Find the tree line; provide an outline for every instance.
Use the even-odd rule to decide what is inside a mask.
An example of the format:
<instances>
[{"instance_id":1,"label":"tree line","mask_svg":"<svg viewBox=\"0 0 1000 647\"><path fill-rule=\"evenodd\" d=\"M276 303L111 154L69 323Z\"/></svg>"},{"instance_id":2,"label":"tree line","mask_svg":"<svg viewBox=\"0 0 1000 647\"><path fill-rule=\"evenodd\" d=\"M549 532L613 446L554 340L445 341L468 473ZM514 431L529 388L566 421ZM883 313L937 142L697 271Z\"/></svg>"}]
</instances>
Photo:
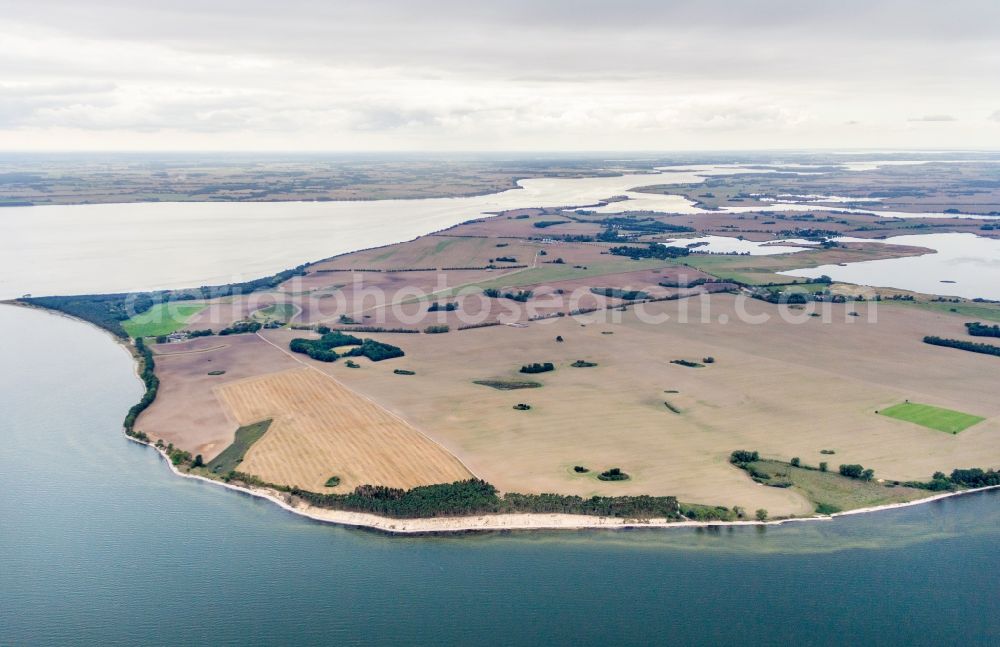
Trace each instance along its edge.
<instances>
[{"instance_id":1,"label":"tree line","mask_svg":"<svg viewBox=\"0 0 1000 647\"><path fill-rule=\"evenodd\" d=\"M258 331L263 327L260 322L252 321L242 321L233 323L232 325L219 331L219 336L226 336L236 334L256 333Z\"/></svg>"},{"instance_id":2,"label":"tree line","mask_svg":"<svg viewBox=\"0 0 1000 647\"><path fill-rule=\"evenodd\" d=\"M691 253L687 247L668 246L658 243L650 243L647 247L631 246L618 246L609 248L609 253L621 256L626 256L634 260L643 259L657 259L662 260L687 256Z\"/></svg>"},{"instance_id":3,"label":"tree line","mask_svg":"<svg viewBox=\"0 0 1000 647\"><path fill-rule=\"evenodd\" d=\"M931 480L926 482L912 481L901 483L905 486L935 491L949 491L958 488L976 488L1000 485L1000 471L993 469L984 470L980 468L961 468L952 470L951 475L947 475L942 472L935 472Z\"/></svg>"},{"instance_id":4,"label":"tree line","mask_svg":"<svg viewBox=\"0 0 1000 647\"><path fill-rule=\"evenodd\" d=\"M983 324L979 322L965 323L967 330L970 335L975 336L1000 337L1000 325L993 325Z\"/></svg>"},{"instance_id":5,"label":"tree line","mask_svg":"<svg viewBox=\"0 0 1000 647\"><path fill-rule=\"evenodd\" d=\"M140 401L129 409L123 423L126 435L148 443L149 438L144 432L135 430L134 425L139 415L152 404L158 393L159 380L155 373L155 364L152 353L140 337L135 342L135 350L139 360L139 373L145 387L145 391Z\"/></svg>"},{"instance_id":6,"label":"tree line","mask_svg":"<svg viewBox=\"0 0 1000 647\"><path fill-rule=\"evenodd\" d=\"M519 290L515 292L511 291L502 292L498 289L492 288L488 288L483 290L484 295L490 298L504 298L520 302L526 302L532 297L533 293L531 290Z\"/></svg>"},{"instance_id":7,"label":"tree line","mask_svg":"<svg viewBox=\"0 0 1000 647\"><path fill-rule=\"evenodd\" d=\"M960 340L943 338L935 336L924 336L923 341L928 344L965 350L971 352L1000 356L1000 346L982 343Z\"/></svg>"},{"instance_id":8,"label":"tree line","mask_svg":"<svg viewBox=\"0 0 1000 647\"><path fill-rule=\"evenodd\" d=\"M649 298L649 294L640 290L629 290L610 287L597 288L591 287L590 291L595 294L608 297L612 297L630 301L645 299Z\"/></svg>"},{"instance_id":9,"label":"tree line","mask_svg":"<svg viewBox=\"0 0 1000 647\"><path fill-rule=\"evenodd\" d=\"M518 372L528 374L533 374L546 372L555 370L554 364L550 362L538 363L536 362L531 364L523 365Z\"/></svg>"},{"instance_id":10,"label":"tree line","mask_svg":"<svg viewBox=\"0 0 1000 647\"><path fill-rule=\"evenodd\" d=\"M627 216L623 217L609 217L597 222L604 225L608 228L619 229L638 232L645 234L660 233L671 233L692 232L696 230L687 226L664 223L649 217L638 218L634 216L630 217Z\"/></svg>"},{"instance_id":11,"label":"tree line","mask_svg":"<svg viewBox=\"0 0 1000 647\"><path fill-rule=\"evenodd\" d=\"M507 493L501 496L493 485L479 479L471 479L447 484L420 486L407 490L383 486L361 485L348 494L318 493L295 487L282 489L311 504L325 508L367 512L389 517L412 518L512 513L559 513L628 518L681 518L680 506L676 498L671 496L625 496L611 497L595 496L587 498L572 495ZM266 486L256 478L234 472L228 478Z\"/></svg>"}]
</instances>

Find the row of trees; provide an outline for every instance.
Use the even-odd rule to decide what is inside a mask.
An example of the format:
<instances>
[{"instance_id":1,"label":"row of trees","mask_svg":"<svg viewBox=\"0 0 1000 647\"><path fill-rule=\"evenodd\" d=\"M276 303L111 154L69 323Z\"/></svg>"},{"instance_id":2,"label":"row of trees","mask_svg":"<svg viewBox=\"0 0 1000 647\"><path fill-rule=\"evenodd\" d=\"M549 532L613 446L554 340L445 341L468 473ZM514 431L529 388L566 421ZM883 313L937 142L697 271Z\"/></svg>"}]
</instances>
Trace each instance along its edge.
<instances>
[{"instance_id":1,"label":"row of trees","mask_svg":"<svg viewBox=\"0 0 1000 647\"><path fill-rule=\"evenodd\" d=\"M762 290L755 290L752 294L753 297L773 304L804 304L814 299L813 296L806 293L793 291L783 291L776 289L766 289Z\"/></svg>"},{"instance_id":2,"label":"row of trees","mask_svg":"<svg viewBox=\"0 0 1000 647\"><path fill-rule=\"evenodd\" d=\"M839 467L839 473L843 476L850 478L868 481L873 480L875 473L873 469L867 469L859 464L841 464Z\"/></svg>"},{"instance_id":3,"label":"row of trees","mask_svg":"<svg viewBox=\"0 0 1000 647\"><path fill-rule=\"evenodd\" d=\"M590 291L595 294L604 296L617 298L629 301L640 300L649 298L649 294L640 290L628 290L610 287L598 288L591 287Z\"/></svg>"},{"instance_id":4,"label":"row of trees","mask_svg":"<svg viewBox=\"0 0 1000 647\"><path fill-rule=\"evenodd\" d=\"M390 328L378 326L359 325L336 329L340 332L351 333L392 333L415 334L421 332L417 329L403 328ZM333 330L327 326L320 325L315 330L321 334L325 334Z\"/></svg>"},{"instance_id":5,"label":"row of trees","mask_svg":"<svg viewBox=\"0 0 1000 647\"><path fill-rule=\"evenodd\" d=\"M659 221L649 217L620 216L606 218L598 222L608 228L638 232L644 234L694 232L693 228L687 226L670 224Z\"/></svg>"},{"instance_id":6,"label":"row of trees","mask_svg":"<svg viewBox=\"0 0 1000 647\"><path fill-rule=\"evenodd\" d=\"M520 373L533 374L551 371L555 368L553 363L549 362L541 363L535 363L525 365L520 368Z\"/></svg>"},{"instance_id":7,"label":"row of trees","mask_svg":"<svg viewBox=\"0 0 1000 647\"><path fill-rule=\"evenodd\" d=\"M493 288L488 288L483 290L484 295L490 298L504 298L519 302L526 302L532 297L533 293L531 290L519 290L515 292L511 291L503 292L500 290Z\"/></svg>"},{"instance_id":8,"label":"row of trees","mask_svg":"<svg viewBox=\"0 0 1000 647\"><path fill-rule=\"evenodd\" d=\"M139 338L135 340L135 349L139 359L139 372L145 387L145 391L140 401L130 408L123 423L126 434L137 439L145 442L149 440L144 432L135 430L134 425L139 415L152 404L158 393L159 380L155 373L155 364L152 353L145 343L143 339Z\"/></svg>"},{"instance_id":9,"label":"row of trees","mask_svg":"<svg viewBox=\"0 0 1000 647\"><path fill-rule=\"evenodd\" d=\"M978 353L1000 356L1000 346L961 340L943 338L935 336L925 336L923 339L924 343L940 346L955 348Z\"/></svg>"},{"instance_id":10,"label":"row of trees","mask_svg":"<svg viewBox=\"0 0 1000 647\"><path fill-rule=\"evenodd\" d=\"M622 246L612 247L607 251L614 255L626 256L634 260L643 259L657 259L662 260L687 256L691 253L687 247L668 246L658 243L650 243L646 247L632 246Z\"/></svg>"},{"instance_id":11,"label":"row of trees","mask_svg":"<svg viewBox=\"0 0 1000 647\"><path fill-rule=\"evenodd\" d=\"M949 476L941 472L935 472L930 482L906 482L902 485L935 491L944 491L953 490L958 487L975 488L1000 485L1000 472L994 469L984 470L980 468L954 469Z\"/></svg>"},{"instance_id":12,"label":"row of trees","mask_svg":"<svg viewBox=\"0 0 1000 647\"><path fill-rule=\"evenodd\" d=\"M258 331L263 327L261 323L256 321L242 321L233 323L232 325L219 331L219 336L226 336L236 334L256 333Z\"/></svg>"},{"instance_id":13,"label":"row of trees","mask_svg":"<svg viewBox=\"0 0 1000 647\"><path fill-rule=\"evenodd\" d=\"M977 336L1000 337L1000 325L993 325L983 324L979 322L965 323L968 333L973 336Z\"/></svg>"},{"instance_id":14,"label":"row of trees","mask_svg":"<svg viewBox=\"0 0 1000 647\"><path fill-rule=\"evenodd\" d=\"M693 288L708 283L728 283L728 281L721 279L700 277L690 280L670 279L659 282L658 285L669 288Z\"/></svg>"},{"instance_id":15,"label":"row of trees","mask_svg":"<svg viewBox=\"0 0 1000 647\"><path fill-rule=\"evenodd\" d=\"M453 483L417 487L407 490L382 486L362 485L349 494L322 494L296 488L289 489L290 493L318 507L369 512L389 517L406 518L456 516L490 513L561 513L633 518L662 517L680 519L680 508L676 497L664 496L579 497L554 494L530 494L508 493L501 497L493 485L477 478Z\"/></svg>"}]
</instances>

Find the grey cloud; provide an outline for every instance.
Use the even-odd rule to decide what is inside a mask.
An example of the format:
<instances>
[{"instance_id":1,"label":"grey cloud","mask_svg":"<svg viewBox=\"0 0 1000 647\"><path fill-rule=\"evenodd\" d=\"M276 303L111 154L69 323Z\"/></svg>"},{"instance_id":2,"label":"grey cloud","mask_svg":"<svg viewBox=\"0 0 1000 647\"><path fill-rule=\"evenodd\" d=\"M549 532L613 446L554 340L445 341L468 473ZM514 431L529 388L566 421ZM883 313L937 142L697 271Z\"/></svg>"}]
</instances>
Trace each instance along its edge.
<instances>
[{"instance_id":1,"label":"grey cloud","mask_svg":"<svg viewBox=\"0 0 1000 647\"><path fill-rule=\"evenodd\" d=\"M845 0L835 3L776 0L697 2L693 0L570 0L483 2L448 0L291 0L279 3L261 0L91 0L0 0L0 80L0 128L63 128L104 132L178 130L202 134L237 132L305 133L339 142L343 134L408 141L456 142L462 146L509 136L514 141L581 144L588 137L653 146L677 141L676 136L764 139L777 145L809 144L802 136L772 139L792 130L835 138L853 125L907 127L898 115L921 105L956 114L988 114L1000 99L994 79L1000 78L1000 1L956 0L945 5L927 0ZM946 113L911 120L943 122L937 128L909 128L907 136L944 133L967 125Z\"/></svg>"},{"instance_id":2,"label":"grey cloud","mask_svg":"<svg viewBox=\"0 0 1000 647\"><path fill-rule=\"evenodd\" d=\"M957 0L946 5L925 0L908 3L904 12L894 1L844 0L835 4L781 0L716 2L629 0L613 3L594 0L510 0L500 3L392 0L382 2L299 0L277 3L258 0L208 2L151 0L146 2L51 0L30 3L3 1L5 20L52 28L84 37L170 43L190 51L282 56L326 65L399 66L456 73L495 73L546 79L584 75L637 77L653 74L663 77L738 78L766 67L768 76L808 76L820 73L847 78L860 71L870 75L872 62L877 61L885 82L920 58L926 74L954 72L939 44L946 41L958 57L966 49L989 52L1000 38L994 26L1000 23L1000 3L981 0Z\"/></svg>"}]
</instances>

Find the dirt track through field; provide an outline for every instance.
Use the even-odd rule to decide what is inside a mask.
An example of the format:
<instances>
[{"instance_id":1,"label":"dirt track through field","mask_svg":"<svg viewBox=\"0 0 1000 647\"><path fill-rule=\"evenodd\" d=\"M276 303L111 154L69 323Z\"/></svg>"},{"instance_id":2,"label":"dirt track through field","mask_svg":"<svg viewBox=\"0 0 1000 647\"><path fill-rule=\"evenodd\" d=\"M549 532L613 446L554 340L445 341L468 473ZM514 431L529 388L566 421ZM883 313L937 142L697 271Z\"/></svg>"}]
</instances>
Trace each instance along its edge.
<instances>
[{"instance_id":1,"label":"dirt track through field","mask_svg":"<svg viewBox=\"0 0 1000 647\"><path fill-rule=\"evenodd\" d=\"M346 492L361 484L373 484L404 488L466 479L472 476L459 460L411 426L368 399L357 394L317 371L302 367L222 386L218 393L242 426L268 418L275 420L268 432L250 449L240 469L270 482L298 486L315 491ZM341 477L341 485L333 490L324 487L325 480L334 475Z\"/></svg>"}]
</instances>

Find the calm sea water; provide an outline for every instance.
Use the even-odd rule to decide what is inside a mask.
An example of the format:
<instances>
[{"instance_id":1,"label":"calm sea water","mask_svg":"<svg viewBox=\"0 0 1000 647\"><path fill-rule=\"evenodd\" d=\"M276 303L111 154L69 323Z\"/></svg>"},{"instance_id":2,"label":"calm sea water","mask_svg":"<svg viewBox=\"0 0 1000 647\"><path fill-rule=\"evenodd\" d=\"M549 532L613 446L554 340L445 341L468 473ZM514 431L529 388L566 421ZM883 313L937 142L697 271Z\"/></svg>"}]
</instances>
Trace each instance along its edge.
<instances>
[{"instance_id":1,"label":"calm sea water","mask_svg":"<svg viewBox=\"0 0 1000 647\"><path fill-rule=\"evenodd\" d=\"M250 279L341 253L403 241L493 213L514 208L589 205L644 184L696 182L713 173L713 167L692 167L690 171L662 175L644 174L609 177L525 179L519 182L520 188L487 195L461 198L320 202L210 202L68 205L0 208L0 298L13 298L29 292L35 295L122 292L226 283ZM725 166L726 174L741 171Z\"/></svg>"},{"instance_id":2,"label":"calm sea water","mask_svg":"<svg viewBox=\"0 0 1000 647\"><path fill-rule=\"evenodd\" d=\"M835 280L881 287L894 287L926 293L973 298L1000 299L1000 239L980 237L970 233L941 233L933 234L894 236L881 241L887 244L909 245L933 249L936 253L909 257L858 262L841 265L827 265L782 273L792 276L815 278L826 274ZM836 239L851 242L872 242L864 239L846 237Z\"/></svg>"},{"instance_id":3,"label":"calm sea water","mask_svg":"<svg viewBox=\"0 0 1000 647\"><path fill-rule=\"evenodd\" d=\"M63 317L10 307L0 310L0 645L332 644L336 645L743 644L991 645L1000 642L1000 609L996 594L1000 564L1000 493L985 493L874 515L761 529L690 530L424 538L396 538L308 522L258 500L173 476L153 451L127 441L120 432L121 416L142 392L128 355L102 332Z\"/></svg>"}]
</instances>

